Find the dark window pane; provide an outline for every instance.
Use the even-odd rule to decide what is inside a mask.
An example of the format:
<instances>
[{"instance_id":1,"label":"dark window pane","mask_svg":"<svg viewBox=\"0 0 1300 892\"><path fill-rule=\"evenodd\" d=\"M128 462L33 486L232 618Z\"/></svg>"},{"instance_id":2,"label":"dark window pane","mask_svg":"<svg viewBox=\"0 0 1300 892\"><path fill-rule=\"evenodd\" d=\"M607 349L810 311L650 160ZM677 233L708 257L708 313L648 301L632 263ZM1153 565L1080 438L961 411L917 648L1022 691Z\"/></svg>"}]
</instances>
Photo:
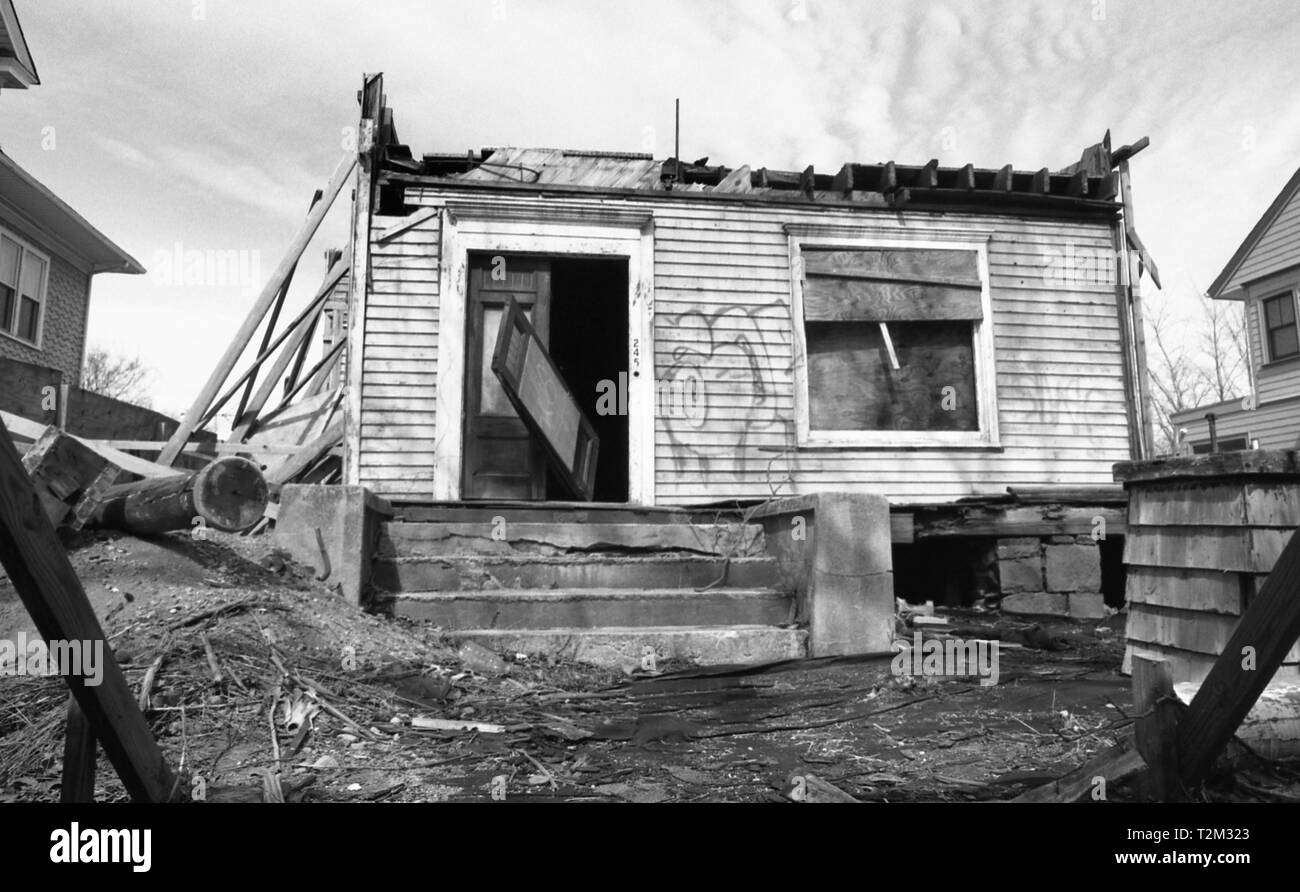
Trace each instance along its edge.
<instances>
[{"instance_id":1,"label":"dark window pane","mask_svg":"<svg viewBox=\"0 0 1300 892\"><path fill-rule=\"evenodd\" d=\"M1294 302L1289 295L1278 299L1278 303L1280 308L1280 320L1282 324L1290 324L1295 322L1295 311Z\"/></svg>"},{"instance_id":2,"label":"dark window pane","mask_svg":"<svg viewBox=\"0 0 1300 892\"><path fill-rule=\"evenodd\" d=\"M973 332L970 322L890 322L887 327L901 368L893 370L877 322L806 323L810 427L819 431L978 431L979 425L974 372Z\"/></svg>"},{"instance_id":3,"label":"dark window pane","mask_svg":"<svg viewBox=\"0 0 1300 892\"><path fill-rule=\"evenodd\" d=\"M18 335L30 341L35 342L37 337L40 305L35 301L24 297L21 302L21 308L18 326Z\"/></svg>"},{"instance_id":4,"label":"dark window pane","mask_svg":"<svg viewBox=\"0 0 1300 892\"><path fill-rule=\"evenodd\" d=\"M13 316L16 292L14 288L0 284L0 330L11 332L13 328Z\"/></svg>"},{"instance_id":5,"label":"dark window pane","mask_svg":"<svg viewBox=\"0 0 1300 892\"><path fill-rule=\"evenodd\" d=\"M1296 326L1292 324L1269 332L1270 358L1275 360L1285 358L1300 353L1300 338L1297 334Z\"/></svg>"},{"instance_id":6,"label":"dark window pane","mask_svg":"<svg viewBox=\"0 0 1300 892\"><path fill-rule=\"evenodd\" d=\"M1266 328L1272 329L1278 327L1281 321L1280 312L1281 298L1274 298L1264 301L1265 319Z\"/></svg>"}]
</instances>

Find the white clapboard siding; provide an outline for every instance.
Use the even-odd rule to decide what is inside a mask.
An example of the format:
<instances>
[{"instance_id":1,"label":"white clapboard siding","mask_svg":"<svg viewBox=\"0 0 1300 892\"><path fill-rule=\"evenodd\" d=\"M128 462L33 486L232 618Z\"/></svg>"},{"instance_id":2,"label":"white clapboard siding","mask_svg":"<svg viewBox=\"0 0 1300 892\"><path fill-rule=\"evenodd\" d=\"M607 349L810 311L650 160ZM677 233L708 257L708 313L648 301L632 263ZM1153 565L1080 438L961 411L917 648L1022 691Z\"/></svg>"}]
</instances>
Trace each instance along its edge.
<instances>
[{"instance_id":1,"label":"white clapboard siding","mask_svg":"<svg viewBox=\"0 0 1300 892\"><path fill-rule=\"evenodd\" d=\"M1001 442L999 449L795 449L794 364L787 223L893 226L895 212L652 200L629 197L610 204L654 213L655 327L656 374L662 382L695 376L703 384L708 408L701 420L667 410L656 417L656 501L674 503L789 493L835 490L883 493L896 501L939 501L1035 484L1110 484L1112 463L1128 458L1128 431L1113 277L1113 234L1105 223L958 214L904 213L909 230L970 228L974 240L991 231L989 259ZM435 436L458 436L456 420L435 419L439 234L436 216L372 250L373 286L368 305L362 419L362 483L394 493L430 491ZM413 187L406 190L407 203L430 206L445 200L471 200L507 208L523 203L567 210L589 209L607 203L596 197L539 198ZM478 226L468 214L459 224L463 232Z\"/></svg>"},{"instance_id":2,"label":"white clapboard siding","mask_svg":"<svg viewBox=\"0 0 1300 892\"><path fill-rule=\"evenodd\" d=\"M431 497L434 462L440 232L440 217L435 215L385 242L378 242L377 236L403 218L375 216L372 227L371 284L367 297L360 421L361 431L359 465L362 483L381 493L426 491Z\"/></svg>"},{"instance_id":3,"label":"white clapboard siding","mask_svg":"<svg viewBox=\"0 0 1300 892\"><path fill-rule=\"evenodd\" d=\"M1225 292L1296 265L1300 258L1300 191L1292 195L1287 203L1243 259L1240 265L1223 288Z\"/></svg>"}]
</instances>

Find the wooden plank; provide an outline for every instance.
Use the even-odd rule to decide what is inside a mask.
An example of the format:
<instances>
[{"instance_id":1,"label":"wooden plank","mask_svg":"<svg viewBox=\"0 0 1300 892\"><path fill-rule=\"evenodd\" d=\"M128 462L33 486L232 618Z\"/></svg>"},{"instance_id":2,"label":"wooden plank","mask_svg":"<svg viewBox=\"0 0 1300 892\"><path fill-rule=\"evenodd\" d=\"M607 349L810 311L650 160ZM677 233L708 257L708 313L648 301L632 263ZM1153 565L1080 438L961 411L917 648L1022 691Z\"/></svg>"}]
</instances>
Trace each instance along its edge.
<instances>
[{"instance_id":1,"label":"wooden plank","mask_svg":"<svg viewBox=\"0 0 1300 892\"><path fill-rule=\"evenodd\" d=\"M1120 783L1145 769L1146 764L1131 740L1124 740L1102 752L1081 766L1055 781L1033 789L1015 798L1012 802L1078 802L1095 795L1104 788L1097 780L1104 781L1107 793L1110 786Z\"/></svg>"},{"instance_id":2,"label":"wooden plank","mask_svg":"<svg viewBox=\"0 0 1300 892\"><path fill-rule=\"evenodd\" d=\"M1134 746L1148 768L1143 785L1148 797L1162 803L1179 797L1177 734L1177 723L1183 708L1175 695L1170 667L1167 662L1143 657L1133 657L1132 689L1135 718L1134 733Z\"/></svg>"},{"instance_id":3,"label":"wooden plank","mask_svg":"<svg viewBox=\"0 0 1300 892\"><path fill-rule=\"evenodd\" d=\"M1204 527L1130 526L1125 540L1124 561L1127 565L1268 573L1273 562L1253 553L1250 529L1239 527Z\"/></svg>"},{"instance_id":4,"label":"wooden plank","mask_svg":"<svg viewBox=\"0 0 1300 892\"><path fill-rule=\"evenodd\" d=\"M1244 486L1245 504L1245 522L1255 527L1279 526L1292 528L1300 527L1300 480L1287 484L1280 484L1260 482L1246 482Z\"/></svg>"},{"instance_id":5,"label":"wooden plank","mask_svg":"<svg viewBox=\"0 0 1300 892\"><path fill-rule=\"evenodd\" d=\"M577 497L590 502L592 498L599 448L599 438L518 303L512 298L508 298L507 310L501 320L491 366L512 404L533 435L544 447L552 466Z\"/></svg>"},{"instance_id":6,"label":"wooden plank","mask_svg":"<svg viewBox=\"0 0 1300 892\"><path fill-rule=\"evenodd\" d=\"M298 445L286 445L271 443L219 443L186 443L186 451L194 451L209 455L260 454L290 454L298 449ZM104 447L121 450L152 452L160 451L166 441L128 440L87 440L87 444L92 447Z\"/></svg>"},{"instance_id":7,"label":"wooden plank","mask_svg":"<svg viewBox=\"0 0 1300 892\"><path fill-rule=\"evenodd\" d=\"M1242 574L1212 569L1198 569L1134 566L1127 567L1126 582L1126 600L1131 605L1140 604L1236 617L1241 613L1243 602Z\"/></svg>"},{"instance_id":8,"label":"wooden plank","mask_svg":"<svg viewBox=\"0 0 1300 892\"><path fill-rule=\"evenodd\" d=\"M271 349L280 348L278 355L255 394L249 401L243 416L236 419L229 439L236 442L246 440L257 429L260 414L272 395L280 385L281 379L300 347L306 343L323 309L327 299L348 271L350 255L345 251L330 269L314 297L299 315L273 343ZM258 360L265 360L265 355Z\"/></svg>"},{"instance_id":9,"label":"wooden plank","mask_svg":"<svg viewBox=\"0 0 1300 892\"><path fill-rule=\"evenodd\" d=\"M1258 595L1252 602L1233 635L1180 721L1178 731L1179 771L1183 784L1190 788L1198 784L1230 739L1300 636L1300 537L1293 536Z\"/></svg>"},{"instance_id":10,"label":"wooden plank","mask_svg":"<svg viewBox=\"0 0 1300 892\"><path fill-rule=\"evenodd\" d=\"M395 224L375 236L375 243L381 245L390 241L398 235L410 230L424 222L437 216L441 211L441 207L436 206L423 208L408 215Z\"/></svg>"},{"instance_id":11,"label":"wooden plank","mask_svg":"<svg viewBox=\"0 0 1300 892\"><path fill-rule=\"evenodd\" d=\"M94 445L94 441L90 441L74 436L73 438L94 450L124 471L143 477L150 478L171 476L185 472L174 468L164 467L113 448ZM38 439L47 426L0 410L0 419L11 433L32 440Z\"/></svg>"},{"instance_id":12,"label":"wooden plank","mask_svg":"<svg viewBox=\"0 0 1300 892\"><path fill-rule=\"evenodd\" d=\"M67 642L91 648L99 678L87 677L87 672L63 676L131 798L139 801L161 802L172 798L175 779L155 741L110 647L105 642L105 634L63 547L47 517L35 507L36 496L5 428L0 424L0 561L42 638L48 643Z\"/></svg>"},{"instance_id":13,"label":"wooden plank","mask_svg":"<svg viewBox=\"0 0 1300 892\"><path fill-rule=\"evenodd\" d=\"M262 343L256 355L263 356L268 353L271 341L297 268L296 262L289 269L276 297L263 333ZM246 376L247 380L234 414L235 419L243 416L256 383L256 368ZM323 190L317 189L309 205L309 213L323 196Z\"/></svg>"},{"instance_id":14,"label":"wooden plank","mask_svg":"<svg viewBox=\"0 0 1300 892\"><path fill-rule=\"evenodd\" d=\"M1173 525L1202 526L1243 526L1246 522L1246 504L1244 491L1240 483L1208 481L1182 481L1168 485L1135 487L1131 493L1129 520L1134 526Z\"/></svg>"},{"instance_id":15,"label":"wooden plank","mask_svg":"<svg viewBox=\"0 0 1300 892\"><path fill-rule=\"evenodd\" d=\"M807 366L810 424L814 430L841 431L866 430L978 430L979 422L974 380L974 361L968 325L961 323L898 324L890 330L897 370L892 365L879 328L868 323L852 322L834 326L807 327ZM713 402L716 388L707 380L705 386Z\"/></svg>"},{"instance_id":16,"label":"wooden plank","mask_svg":"<svg viewBox=\"0 0 1300 892\"><path fill-rule=\"evenodd\" d=\"M361 484L360 469L362 402L362 372L373 363L366 355L367 297L371 288L370 269L371 218L378 174L379 156L374 144L362 144L359 148L350 235L351 265L347 302L349 326L347 334L346 363L347 380L343 389L343 482L349 485ZM384 107L383 74L366 74L359 95L359 131L374 130Z\"/></svg>"},{"instance_id":17,"label":"wooden plank","mask_svg":"<svg viewBox=\"0 0 1300 892\"><path fill-rule=\"evenodd\" d=\"M51 425L23 456L22 463L38 493L47 517L56 528L71 515L78 519L74 524L78 528L93 506L82 510L79 515L73 513L86 498L98 499L121 471L94 451Z\"/></svg>"},{"instance_id":18,"label":"wooden plank","mask_svg":"<svg viewBox=\"0 0 1300 892\"><path fill-rule=\"evenodd\" d=\"M981 291L971 288L925 284L874 282L851 279L809 277L804 284L804 319L809 322L864 321L868 322L978 320L983 317Z\"/></svg>"},{"instance_id":19,"label":"wooden plank","mask_svg":"<svg viewBox=\"0 0 1300 892\"><path fill-rule=\"evenodd\" d=\"M158 464L172 465L233 369L279 292L281 286L318 228L356 163L355 157L347 152L339 163L325 192L325 198L316 204L292 241L284 257L270 277L242 324L160 456Z\"/></svg>"},{"instance_id":20,"label":"wooden plank","mask_svg":"<svg viewBox=\"0 0 1300 892\"><path fill-rule=\"evenodd\" d=\"M340 441L344 432L344 420L339 418L332 422L325 432L310 443L302 447L279 466L268 470L265 476L267 484L272 490L290 481L299 474L306 470L326 452Z\"/></svg>"},{"instance_id":21,"label":"wooden plank","mask_svg":"<svg viewBox=\"0 0 1300 892\"><path fill-rule=\"evenodd\" d=\"M1126 633L1130 640L1160 645L1184 651L1216 656L1222 653L1239 621L1235 616L1171 608L1136 603L1130 605Z\"/></svg>"},{"instance_id":22,"label":"wooden plank","mask_svg":"<svg viewBox=\"0 0 1300 892\"><path fill-rule=\"evenodd\" d=\"M977 289L981 287L978 266L978 255L971 250L915 248L861 249L826 248L806 244L801 251L806 275L840 276L874 276L891 280L958 285Z\"/></svg>"},{"instance_id":23,"label":"wooden plank","mask_svg":"<svg viewBox=\"0 0 1300 892\"><path fill-rule=\"evenodd\" d=\"M914 510L915 538L922 539L953 535L1003 537L1064 535L1090 535L1101 528L1097 521L1102 520L1106 536L1124 535L1126 531L1125 510L1121 508L1081 506L1025 506L1011 507L950 505L932 509L916 506Z\"/></svg>"}]
</instances>

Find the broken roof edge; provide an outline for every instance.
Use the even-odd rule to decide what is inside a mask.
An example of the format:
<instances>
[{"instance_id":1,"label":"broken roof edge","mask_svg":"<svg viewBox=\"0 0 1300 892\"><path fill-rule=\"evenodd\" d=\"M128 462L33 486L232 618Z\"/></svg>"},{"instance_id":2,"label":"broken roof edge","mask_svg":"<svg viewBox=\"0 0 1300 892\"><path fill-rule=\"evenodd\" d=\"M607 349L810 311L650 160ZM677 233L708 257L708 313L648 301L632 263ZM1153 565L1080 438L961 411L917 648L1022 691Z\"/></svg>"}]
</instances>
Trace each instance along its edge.
<instances>
[{"instance_id":1,"label":"broken roof edge","mask_svg":"<svg viewBox=\"0 0 1300 892\"><path fill-rule=\"evenodd\" d=\"M389 145L384 167L387 181L436 188L460 188L632 196L659 199L724 198L731 201L927 210L978 210L1002 213L1045 212L1055 215L1115 213L1122 207L1107 134L1103 141L1084 150L1081 160L1057 172L1017 170L1011 165L995 168L941 166L936 158L923 165L901 165L892 161L873 164L846 163L834 174L818 174L811 165L801 172L708 165L707 157L688 164L672 157L659 162L646 153L585 151L512 147L483 149L462 154L428 153L415 160L406 146Z\"/></svg>"}]
</instances>

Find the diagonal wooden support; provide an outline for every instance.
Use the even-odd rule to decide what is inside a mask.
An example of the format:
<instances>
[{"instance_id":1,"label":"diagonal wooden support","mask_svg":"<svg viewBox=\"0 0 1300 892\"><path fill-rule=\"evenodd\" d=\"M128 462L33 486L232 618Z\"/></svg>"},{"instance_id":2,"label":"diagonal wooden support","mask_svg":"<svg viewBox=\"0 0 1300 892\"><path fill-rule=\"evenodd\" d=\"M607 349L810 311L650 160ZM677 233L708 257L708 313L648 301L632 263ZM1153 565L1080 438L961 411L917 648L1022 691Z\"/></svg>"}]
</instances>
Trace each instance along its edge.
<instances>
[{"instance_id":1,"label":"diagonal wooden support","mask_svg":"<svg viewBox=\"0 0 1300 892\"><path fill-rule=\"evenodd\" d=\"M1185 787L1194 788L1210 769L1280 666L1289 650L1300 637L1300 534L1293 534L1258 594L1251 602L1231 638L1178 723L1177 740L1180 778Z\"/></svg>"},{"instance_id":2,"label":"diagonal wooden support","mask_svg":"<svg viewBox=\"0 0 1300 892\"><path fill-rule=\"evenodd\" d=\"M350 251L345 251L327 273L324 281L307 307L272 345L272 351L284 345L253 398L249 402L244 415L236 419L230 438L231 442L241 442L251 434L264 407L277 388L280 380L299 348L308 338L331 293L347 273L350 262Z\"/></svg>"},{"instance_id":3,"label":"diagonal wooden support","mask_svg":"<svg viewBox=\"0 0 1300 892\"><path fill-rule=\"evenodd\" d=\"M296 263L289 270L276 298L267 323L258 355L262 356L268 352L270 343L286 298L292 283L297 264ZM252 395L256 380L256 374L252 374L247 380L235 413L236 419L243 416L248 402ZM323 196L323 190L316 190L309 206L309 214Z\"/></svg>"},{"instance_id":4,"label":"diagonal wooden support","mask_svg":"<svg viewBox=\"0 0 1300 892\"><path fill-rule=\"evenodd\" d=\"M250 309L249 313L159 457L158 463L164 465L173 464L228 377L273 303L290 271L296 264L356 165L357 159L355 153L347 151L336 169L323 198L311 211L284 256Z\"/></svg>"},{"instance_id":5,"label":"diagonal wooden support","mask_svg":"<svg viewBox=\"0 0 1300 892\"><path fill-rule=\"evenodd\" d=\"M129 794L135 801L167 801L177 782L156 743L105 637L104 632L66 553L41 505L4 425L0 423L0 561L45 642L89 643L99 683L85 673L63 677Z\"/></svg>"},{"instance_id":6,"label":"diagonal wooden support","mask_svg":"<svg viewBox=\"0 0 1300 892\"><path fill-rule=\"evenodd\" d=\"M255 421L269 396L276 388L279 379L298 348L309 335L329 298L331 292L346 271L345 265L339 261L327 274L325 281L305 308L270 343L266 351L258 355L247 370L224 392L216 398L200 423L200 428L213 419L224 404L229 401L244 382L256 376L261 367L288 341L288 346L280 353L256 394L248 403L243 414L236 419L234 440L238 440Z\"/></svg>"}]
</instances>

